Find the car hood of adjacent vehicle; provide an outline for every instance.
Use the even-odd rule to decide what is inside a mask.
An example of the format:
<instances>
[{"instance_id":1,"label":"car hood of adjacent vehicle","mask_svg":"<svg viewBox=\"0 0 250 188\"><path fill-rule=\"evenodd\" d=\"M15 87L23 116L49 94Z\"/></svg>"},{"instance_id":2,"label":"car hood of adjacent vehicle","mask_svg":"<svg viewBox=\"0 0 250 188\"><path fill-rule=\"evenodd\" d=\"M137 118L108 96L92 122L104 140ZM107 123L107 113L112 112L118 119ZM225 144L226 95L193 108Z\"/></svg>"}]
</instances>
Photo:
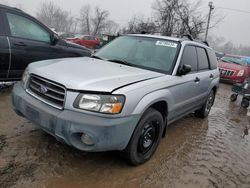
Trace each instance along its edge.
<instances>
[{"instance_id":1,"label":"car hood of adjacent vehicle","mask_svg":"<svg viewBox=\"0 0 250 188\"><path fill-rule=\"evenodd\" d=\"M229 63L221 61L220 60L218 64L219 68L220 68L232 70L234 70L238 71L246 68L246 66L242 65L235 64L233 63Z\"/></svg>"},{"instance_id":2,"label":"car hood of adjacent vehicle","mask_svg":"<svg viewBox=\"0 0 250 188\"><path fill-rule=\"evenodd\" d=\"M82 49L86 50L86 48L78 44L74 43L70 41L65 40L66 43L68 47L80 49Z\"/></svg>"},{"instance_id":3,"label":"car hood of adjacent vehicle","mask_svg":"<svg viewBox=\"0 0 250 188\"><path fill-rule=\"evenodd\" d=\"M81 58L73 58L59 59L43 61L35 63L30 64L29 68L29 72L58 83L64 85L67 89L88 91L111 92L118 88L125 86L165 75L165 74L138 68L120 64L86 57Z\"/></svg>"}]
</instances>

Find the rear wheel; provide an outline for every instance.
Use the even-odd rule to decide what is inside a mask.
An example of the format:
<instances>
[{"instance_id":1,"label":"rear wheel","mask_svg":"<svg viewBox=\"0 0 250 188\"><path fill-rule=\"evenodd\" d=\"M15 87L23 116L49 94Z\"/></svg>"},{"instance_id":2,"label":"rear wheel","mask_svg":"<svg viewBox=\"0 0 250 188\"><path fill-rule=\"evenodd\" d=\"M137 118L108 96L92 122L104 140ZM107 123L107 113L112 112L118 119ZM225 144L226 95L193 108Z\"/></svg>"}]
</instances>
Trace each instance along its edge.
<instances>
[{"instance_id":1,"label":"rear wheel","mask_svg":"<svg viewBox=\"0 0 250 188\"><path fill-rule=\"evenodd\" d=\"M237 96L239 95L235 94L232 94L230 98L231 102L235 102L237 100Z\"/></svg>"},{"instance_id":2,"label":"rear wheel","mask_svg":"<svg viewBox=\"0 0 250 188\"><path fill-rule=\"evenodd\" d=\"M127 159L130 164L135 165L139 165L149 160L154 153L157 148L163 133L164 123L163 118L160 112L154 109L150 108L145 112L135 130L132 136L128 145L124 151L125 158Z\"/></svg>"},{"instance_id":3,"label":"rear wheel","mask_svg":"<svg viewBox=\"0 0 250 188\"><path fill-rule=\"evenodd\" d=\"M196 111L195 110L195 115L198 117L202 118L206 118L208 115L212 107L214 102L215 96L214 90L212 90L209 94L209 95L206 101L203 105L202 108Z\"/></svg>"},{"instance_id":4,"label":"rear wheel","mask_svg":"<svg viewBox=\"0 0 250 188\"><path fill-rule=\"evenodd\" d=\"M241 103L241 107L246 108L250 107L249 106L249 101L247 99L243 98Z\"/></svg>"}]
</instances>

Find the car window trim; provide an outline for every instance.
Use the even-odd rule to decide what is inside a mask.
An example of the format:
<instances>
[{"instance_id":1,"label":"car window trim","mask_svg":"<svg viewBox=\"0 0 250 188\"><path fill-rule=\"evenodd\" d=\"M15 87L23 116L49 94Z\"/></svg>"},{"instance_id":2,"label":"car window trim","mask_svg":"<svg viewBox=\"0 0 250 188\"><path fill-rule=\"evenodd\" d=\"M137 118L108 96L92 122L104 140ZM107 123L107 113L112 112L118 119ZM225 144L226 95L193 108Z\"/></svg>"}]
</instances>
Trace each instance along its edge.
<instances>
[{"instance_id":1,"label":"car window trim","mask_svg":"<svg viewBox=\"0 0 250 188\"><path fill-rule=\"evenodd\" d=\"M13 14L18 16L23 17L29 20L30 20L41 27L41 28L47 32L48 32L50 38L51 40L52 35L52 31L49 30L48 27L43 24L31 16L27 15L24 13L20 13L16 11L10 10L4 10L3 12L3 16L5 21L6 31L7 31L6 35L9 37L11 37L15 38L28 40L38 42L47 43L45 44L50 44L50 42L48 42L32 39L25 38L21 37L13 36L11 35L11 31L9 25L8 19L7 17L7 13Z\"/></svg>"},{"instance_id":2,"label":"car window trim","mask_svg":"<svg viewBox=\"0 0 250 188\"><path fill-rule=\"evenodd\" d=\"M212 58L210 54L210 53L214 53L215 57L217 58L216 53L215 55L216 52L214 50L210 49L206 49L208 56L210 68L210 70L214 70L218 68L218 65L216 66L217 68L211 68L213 67ZM218 61L219 60L215 60L217 61L216 64L218 64Z\"/></svg>"},{"instance_id":3,"label":"car window trim","mask_svg":"<svg viewBox=\"0 0 250 188\"><path fill-rule=\"evenodd\" d=\"M198 46L196 46L197 58L198 67L198 71L196 72L203 72L209 70L211 70L211 68L208 56L206 49L206 48ZM197 49L199 48L204 49L207 59L208 63L208 68L202 69L200 69L199 62L198 54L198 50Z\"/></svg>"}]
</instances>

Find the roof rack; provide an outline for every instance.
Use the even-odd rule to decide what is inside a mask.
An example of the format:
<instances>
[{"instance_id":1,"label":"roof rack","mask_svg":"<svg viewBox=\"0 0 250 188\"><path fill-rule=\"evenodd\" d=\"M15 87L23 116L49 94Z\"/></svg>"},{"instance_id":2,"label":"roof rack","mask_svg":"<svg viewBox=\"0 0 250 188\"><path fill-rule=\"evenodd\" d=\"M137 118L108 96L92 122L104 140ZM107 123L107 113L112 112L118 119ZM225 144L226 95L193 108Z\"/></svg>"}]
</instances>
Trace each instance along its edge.
<instances>
[{"instance_id":1,"label":"roof rack","mask_svg":"<svg viewBox=\"0 0 250 188\"><path fill-rule=\"evenodd\" d=\"M194 41L193 37L189 34L184 34L183 37L185 37L189 39L190 41Z\"/></svg>"},{"instance_id":2,"label":"roof rack","mask_svg":"<svg viewBox=\"0 0 250 188\"><path fill-rule=\"evenodd\" d=\"M208 46L209 46L209 43L206 41L202 41L202 43L203 43Z\"/></svg>"}]
</instances>

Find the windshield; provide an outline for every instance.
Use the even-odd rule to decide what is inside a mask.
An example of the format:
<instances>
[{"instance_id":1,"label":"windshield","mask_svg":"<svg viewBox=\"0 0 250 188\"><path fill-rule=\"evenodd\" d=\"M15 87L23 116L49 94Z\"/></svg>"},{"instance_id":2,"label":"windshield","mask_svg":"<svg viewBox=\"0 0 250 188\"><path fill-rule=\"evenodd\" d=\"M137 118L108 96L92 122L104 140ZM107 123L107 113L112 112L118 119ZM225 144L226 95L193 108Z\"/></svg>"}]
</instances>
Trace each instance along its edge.
<instances>
[{"instance_id":1,"label":"windshield","mask_svg":"<svg viewBox=\"0 0 250 188\"><path fill-rule=\"evenodd\" d=\"M240 57L225 56L220 59L224 62L231 63L232 63L240 65L246 65L247 63L246 58Z\"/></svg>"},{"instance_id":2,"label":"windshield","mask_svg":"<svg viewBox=\"0 0 250 188\"><path fill-rule=\"evenodd\" d=\"M138 67L167 73L167 74L171 74L173 68L175 64L175 61L179 47L179 43L162 39L150 38L146 37L128 36L123 36L118 38L97 52L95 55L96 56L102 59L108 60L114 62Z\"/></svg>"}]
</instances>

